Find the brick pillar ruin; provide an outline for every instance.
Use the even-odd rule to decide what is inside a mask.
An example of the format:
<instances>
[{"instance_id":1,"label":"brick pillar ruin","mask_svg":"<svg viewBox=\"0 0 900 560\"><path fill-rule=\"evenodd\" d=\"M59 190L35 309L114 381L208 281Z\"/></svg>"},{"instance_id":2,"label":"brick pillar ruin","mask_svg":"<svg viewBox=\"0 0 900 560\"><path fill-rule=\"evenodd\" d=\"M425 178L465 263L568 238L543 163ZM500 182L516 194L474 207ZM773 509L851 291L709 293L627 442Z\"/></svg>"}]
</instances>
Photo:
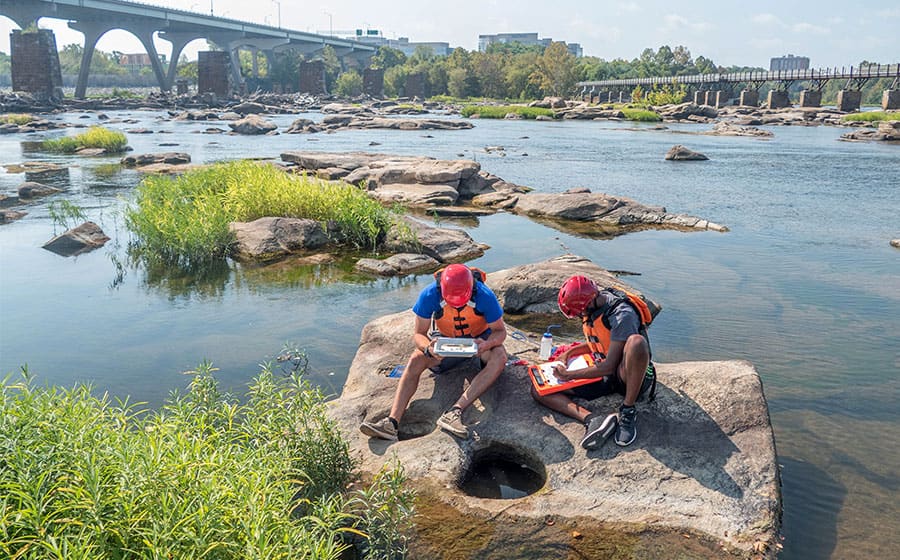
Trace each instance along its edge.
<instances>
[{"instance_id":1,"label":"brick pillar ruin","mask_svg":"<svg viewBox=\"0 0 900 560\"><path fill-rule=\"evenodd\" d=\"M325 66L323 61L318 60L299 63L299 80L298 91L315 95L327 93L325 77Z\"/></svg>"},{"instance_id":2,"label":"brick pillar ruin","mask_svg":"<svg viewBox=\"0 0 900 560\"><path fill-rule=\"evenodd\" d=\"M844 112L854 112L859 110L861 105L861 91L849 90L839 90L837 98L837 110Z\"/></svg>"},{"instance_id":3,"label":"brick pillar ruin","mask_svg":"<svg viewBox=\"0 0 900 560\"><path fill-rule=\"evenodd\" d=\"M233 91L232 74L230 67L230 57L227 51L200 51L198 55L198 94L211 92L218 97L229 97Z\"/></svg>"},{"instance_id":4,"label":"brick pillar ruin","mask_svg":"<svg viewBox=\"0 0 900 560\"><path fill-rule=\"evenodd\" d=\"M787 91L774 90L770 90L768 94L767 107L771 109L785 108L790 106L789 96Z\"/></svg>"},{"instance_id":5,"label":"brick pillar ruin","mask_svg":"<svg viewBox=\"0 0 900 560\"><path fill-rule=\"evenodd\" d=\"M743 90L740 95L740 99L739 102L741 106L758 107L759 101L759 92L756 90Z\"/></svg>"},{"instance_id":6,"label":"brick pillar ruin","mask_svg":"<svg viewBox=\"0 0 900 560\"><path fill-rule=\"evenodd\" d=\"M384 93L384 69L365 68L363 75L363 92L367 95L374 97L382 97Z\"/></svg>"},{"instance_id":7,"label":"brick pillar ruin","mask_svg":"<svg viewBox=\"0 0 900 560\"><path fill-rule=\"evenodd\" d=\"M800 94L800 98L799 107L821 107L822 92L817 90L809 90L803 89Z\"/></svg>"},{"instance_id":8,"label":"brick pillar ruin","mask_svg":"<svg viewBox=\"0 0 900 560\"><path fill-rule=\"evenodd\" d=\"M900 90L895 89L893 90L884 90L882 98L882 109L886 111L891 110L896 110L900 109Z\"/></svg>"},{"instance_id":9,"label":"brick pillar ruin","mask_svg":"<svg viewBox=\"0 0 900 560\"><path fill-rule=\"evenodd\" d=\"M417 97L424 100L427 97L426 92L426 88L425 73L414 73L407 76L405 87L405 97Z\"/></svg>"},{"instance_id":10,"label":"brick pillar ruin","mask_svg":"<svg viewBox=\"0 0 900 560\"><path fill-rule=\"evenodd\" d=\"M61 100L63 96L62 89L62 81L55 36L51 30L40 29L36 31L14 30L10 35L11 66L12 90L27 92L42 100Z\"/></svg>"}]
</instances>

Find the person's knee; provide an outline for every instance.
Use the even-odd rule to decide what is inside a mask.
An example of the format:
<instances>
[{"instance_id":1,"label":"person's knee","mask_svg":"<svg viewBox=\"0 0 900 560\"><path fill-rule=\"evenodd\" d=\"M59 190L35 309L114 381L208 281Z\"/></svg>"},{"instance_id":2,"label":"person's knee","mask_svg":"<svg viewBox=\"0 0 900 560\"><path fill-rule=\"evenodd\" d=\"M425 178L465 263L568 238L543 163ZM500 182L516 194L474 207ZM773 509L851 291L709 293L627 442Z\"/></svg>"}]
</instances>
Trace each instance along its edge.
<instances>
[{"instance_id":1,"label":"person's knee","mask_svg":"<svg viewBox=\"0 0 900 560\"><path fill-rule=\"evenodd\" d=\"M649 358L649 346L645 337L639 334L633 334L626 340L624 352L635 358L641 359L644 358Z\"/></svg>"}]
</instances>

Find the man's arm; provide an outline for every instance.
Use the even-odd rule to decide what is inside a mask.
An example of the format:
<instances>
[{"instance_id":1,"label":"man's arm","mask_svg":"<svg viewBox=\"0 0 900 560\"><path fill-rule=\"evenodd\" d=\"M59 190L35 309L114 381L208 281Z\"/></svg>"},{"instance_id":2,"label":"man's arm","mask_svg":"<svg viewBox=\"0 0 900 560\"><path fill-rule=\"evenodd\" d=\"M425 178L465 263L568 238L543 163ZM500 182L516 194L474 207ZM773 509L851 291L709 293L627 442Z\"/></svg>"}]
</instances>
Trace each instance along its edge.
<instances>
[{"instance_id":1,"label":"man's arm","mask_svg":"<svg viewBox=\"0 0 900 560\"><path fill-rule=\"evenodd\" d=\"M555 375L561 379L571 379L594 378L604 377L615 373L623 356L625 343L624 341L611 341L606 358L598 364L583 369L568 371L564 365L557 366L554 371Z\"/></svg>"},{"instance_id":2,"label":"man's arm","mask_svg":"<svg viewBox=\"0 0 900 560\"><path fill-rule=\"evenodd\" d=\"M507 335L505 324L502 318L488 324L491 331L491 333L487 339L476 339L476 343L478 347L478 353L479 355L488 350L503 344Z\"/></svg>"},{"instance_id":3,"label":"man's arm","mask_svg":"<svg viewBox=\"0 0 900 560\"><path fill-rule=\"evenodd\" d=\"M416 348L427 356L440 358L433 353L433 347L434 341L430 339L428 335L431 325L431 319L424 318L417 315L415 321L415 325L413 337L413 341Z\"/></svg>"}]
</instances>

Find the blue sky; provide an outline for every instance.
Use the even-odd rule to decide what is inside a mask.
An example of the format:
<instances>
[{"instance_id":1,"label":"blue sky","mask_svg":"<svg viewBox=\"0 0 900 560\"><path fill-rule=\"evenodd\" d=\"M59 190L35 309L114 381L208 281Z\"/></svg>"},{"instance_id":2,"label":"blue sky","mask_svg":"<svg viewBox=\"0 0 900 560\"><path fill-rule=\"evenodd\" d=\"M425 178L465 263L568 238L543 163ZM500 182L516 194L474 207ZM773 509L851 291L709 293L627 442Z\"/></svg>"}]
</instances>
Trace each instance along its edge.
<instances>
[{"instance_id":1,"label":"blue sky","mask_svg":"<svg viewBox=\"0 0 900 560\"><path fill-rule=\"evenodd\" d=\"M810 57L812 67L850 66L864 59L880 63L900 62L900 0L867 0L860 9L845 1L787 1L757 0L750 2L679 0L624 0L616 2L591 0L545 2L482 0L427 1L393 0L387 3L369 0L334 0L318 2L299 0L151 0L146 3L179 8L260 23L277 25L280 13L281 26L303 31L330 33L360 28L377 29L390 38L407 37L412 41L442 41L471 50L477 49L478 35L505 32L537 32L542 37L581 43L585 54L610 60L614 58L634 59L646 47L685 45L695 57L702 54L721 66L740 65L768 67L770 58L787 54ZM112 31L102 38L98 48L105 51L143 52L139 42L125 31ZM62 20L41 19L41 26L55 30L58 45L83 42L81 34L68 29ZM0 51L9 52L8 35L15 25L0 15ZM201 40L188 46L186 53L191 59L206 46ZM169 52L168 42L158 41L160 52Z\"/></svg>"}]
</instances>

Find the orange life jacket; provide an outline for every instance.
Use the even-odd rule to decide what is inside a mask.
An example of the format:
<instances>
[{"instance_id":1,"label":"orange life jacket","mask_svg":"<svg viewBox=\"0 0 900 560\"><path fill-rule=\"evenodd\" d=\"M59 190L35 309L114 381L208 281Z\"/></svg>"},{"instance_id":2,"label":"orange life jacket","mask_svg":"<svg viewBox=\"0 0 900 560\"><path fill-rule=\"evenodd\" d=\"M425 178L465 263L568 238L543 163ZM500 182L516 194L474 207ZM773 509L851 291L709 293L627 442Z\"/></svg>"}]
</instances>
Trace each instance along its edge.
<instances>
[{"instance_id":1,"label":"orange life jacket","mask_svg":"<svg viewBox=\"0 0 900 560\"><path fill-rule=\"evenodd\" d=\"M432 328L437 330L444 336L459 338L474 338L480 336L488 329L488 325L482 313L475 309L474 298L477 286L473 285L472 296L465 306L458 309L450 306L441 298L441 309L432 315ZM470 267L476 285L484 280L485 274L481 269ZM443 268L434 273L434 275L440 293L440 277Z\"/></svg>"},{"instance_id":2,"label":"orange life jacket","mask_svg":"<svg viewBox=\"0 0 900 560\"><path fill-rule=\"evenodd\" d=\"M609 318L616 309L622 304L629 305L637 312L640 322L639 333L649 340L646 333L646 328L652 322L653 318L648 306L639 296L614 288L607 288L603 290L615 296L611 301L597 309L590 310L589 314L583 318L583 332L591 352L604 360L611 344L611 330Z\"/></svg>"}]
</instances>

